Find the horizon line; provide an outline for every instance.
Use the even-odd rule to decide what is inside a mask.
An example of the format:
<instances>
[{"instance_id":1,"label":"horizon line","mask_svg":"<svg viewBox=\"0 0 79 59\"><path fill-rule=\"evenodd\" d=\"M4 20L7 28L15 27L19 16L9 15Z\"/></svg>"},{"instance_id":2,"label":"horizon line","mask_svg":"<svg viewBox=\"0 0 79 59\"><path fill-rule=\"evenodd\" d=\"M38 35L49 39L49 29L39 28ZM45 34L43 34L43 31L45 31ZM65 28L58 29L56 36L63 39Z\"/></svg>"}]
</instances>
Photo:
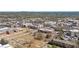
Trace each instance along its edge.
<instances>
[{"instance_id":1,"label":"horizon line","mask_svg":"<svg viewBox=\"0 0 79 59\"><path fill-rule=\"evenodd\" d=\"M0 11L1 12L79 12L79 11Z\"/></svg>"}]
</instances>

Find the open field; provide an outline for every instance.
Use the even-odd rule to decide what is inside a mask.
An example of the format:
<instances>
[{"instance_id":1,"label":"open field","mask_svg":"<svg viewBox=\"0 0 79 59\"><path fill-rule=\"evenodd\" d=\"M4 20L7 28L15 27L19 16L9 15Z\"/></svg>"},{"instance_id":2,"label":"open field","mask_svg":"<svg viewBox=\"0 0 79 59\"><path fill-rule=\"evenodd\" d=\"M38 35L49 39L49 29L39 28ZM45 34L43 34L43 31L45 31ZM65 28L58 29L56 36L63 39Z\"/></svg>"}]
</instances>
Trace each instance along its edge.
<instances>
[{"instance_id":1,"label":"open field","mask_svg":"<svg viewBox=\"0 0 79 59\"><path fill-rule=\"evenodd\" d=\"M37 48L44 47L45 43L45 42L39 40L35 40L33 36L31 35L31 31L28 30L30 29L23 28L19 31L14 33L6 34L5 33L2 35L0 35L1 37L0 38L4 39L9 41L11 46L18 48L26 48L27 47L32 48L36 47ZM19 46L20 47L17 46L18 44Z\"/></svg>"}]
</instances>

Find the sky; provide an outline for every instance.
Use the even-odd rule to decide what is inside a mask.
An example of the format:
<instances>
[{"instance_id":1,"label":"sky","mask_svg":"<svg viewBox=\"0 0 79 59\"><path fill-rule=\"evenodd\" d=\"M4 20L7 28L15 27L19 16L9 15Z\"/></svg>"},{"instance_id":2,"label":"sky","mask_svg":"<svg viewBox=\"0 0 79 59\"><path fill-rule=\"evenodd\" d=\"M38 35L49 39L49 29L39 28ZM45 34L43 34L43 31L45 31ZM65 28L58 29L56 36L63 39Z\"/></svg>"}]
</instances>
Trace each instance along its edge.
<instances>
[{"instance_id":1,"label":"sky","mask_svg":"<svg viewBox=\"0 0 79 59\"><path fill-rule=\"evenodd\" d=\"M78 4L79 6L79 1L77 0L0 0L0 11L79 11Z\"/></svg>"}]
</instances>

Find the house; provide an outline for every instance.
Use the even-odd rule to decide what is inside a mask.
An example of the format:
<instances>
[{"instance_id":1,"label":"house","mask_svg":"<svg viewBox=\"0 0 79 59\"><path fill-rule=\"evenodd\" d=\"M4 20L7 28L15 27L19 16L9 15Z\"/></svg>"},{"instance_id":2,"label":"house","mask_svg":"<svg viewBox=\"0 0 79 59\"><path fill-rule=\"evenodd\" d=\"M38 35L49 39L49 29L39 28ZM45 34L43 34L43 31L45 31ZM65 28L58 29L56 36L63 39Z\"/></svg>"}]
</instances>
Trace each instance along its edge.
<instances>
[{"instance_id":1,"label":"house","mask_svg":"<svg viewBox=\"0 0 79 59\"><path fill-rule=\"evenodd\" d=\"M7 32L5 31L11 30L7 27L2 27L4 28L0 28L0 33Z\"/></svg>"},{"instance_id":2,"label":"house","mask_svg":"<svg viewBox=\"0 0 79 59\"><path fill-rule=\"evenodd\" d=\"M44 21L44 26L47 27L56 27L56 22L54 21L46 21L45 23Z\"/></svg>"},{"instance_id":3,"label":"house","mask_svg":"<svg viewBox=\"0 0 79 59\"><path fill-rule=\"evenodd\" d=\"M79 38L79 30L75 29L72 29L68 31L64 31L63 38L65 40L78 40Z\"/></svg>"},{"instance_id":4,"label":"house","mask_svg":"<svg viewBox=\"0 0 79 59\"><path fill-rule=\"evenodd\" d=\"M50 28L40 28L39 31L42 32L46 33L50 33L54 32L54 29Z\"/></svg>"},{"instance_id":5,"label":"house","mask_svg":"<svg viewBox=\"0 0 79 59\"><path fill-rule=\"evenodd\" d=\"M29 27L27 26L32 26L34 24L30 23L23 23L24 26Z\"/></svg>"}]
</instances>

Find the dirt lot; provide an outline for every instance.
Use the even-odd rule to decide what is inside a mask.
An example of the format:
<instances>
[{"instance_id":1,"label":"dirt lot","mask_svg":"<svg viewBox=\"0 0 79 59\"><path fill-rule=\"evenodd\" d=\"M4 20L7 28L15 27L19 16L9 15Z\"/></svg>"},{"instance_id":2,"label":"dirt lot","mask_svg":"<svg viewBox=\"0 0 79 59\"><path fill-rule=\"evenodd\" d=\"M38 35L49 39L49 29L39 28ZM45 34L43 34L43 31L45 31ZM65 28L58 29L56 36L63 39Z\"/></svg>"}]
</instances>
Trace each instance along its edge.
<instances>
[{"instance_id":1,"label":"dirt lot","mask_svg":"<svg viewBox=\"0 0 79 59\"><path fill-rule=\"evenodd\" d=\"M9 44L15 48L40 48L44 47L46 43L41 40L38 40L34 39L34 38L31 34L32 30L31 32L30 29L24 28L18 28L20 29L16 32L10 32L10 34L2 33L4 34L0 35L0 39L4 39L9 41Z\"/></svg>"}]
</instances>

